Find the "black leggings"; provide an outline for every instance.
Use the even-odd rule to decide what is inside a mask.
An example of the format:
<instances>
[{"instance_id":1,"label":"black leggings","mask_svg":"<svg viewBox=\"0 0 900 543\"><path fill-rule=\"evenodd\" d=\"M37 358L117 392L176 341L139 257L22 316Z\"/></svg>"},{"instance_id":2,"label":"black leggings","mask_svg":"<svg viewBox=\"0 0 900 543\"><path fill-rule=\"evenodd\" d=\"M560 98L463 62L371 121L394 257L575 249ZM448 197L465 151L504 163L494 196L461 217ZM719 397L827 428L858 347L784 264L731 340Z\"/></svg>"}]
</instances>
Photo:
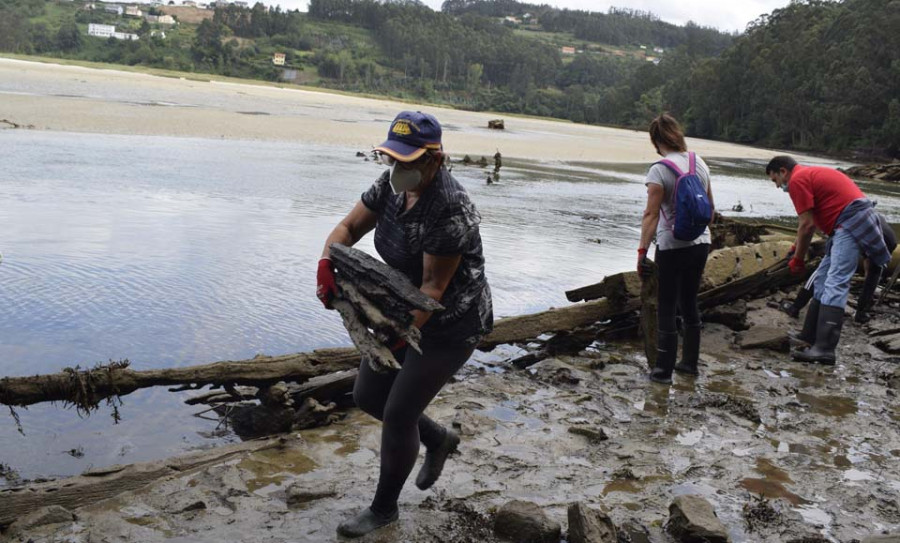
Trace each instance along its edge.
<instances>
[{"instance_id":1,"label":"black leggings","mask_svg":"<svg viewBox=\"0 0 900 543\"><path fill-rule=\"evenodd\" d=\"M658 267L658 300L657 315L659 332L676 333L676 309L680 309L685 326L699 326L701 322L697 300L699 288L709 251L709 244L699 244L690 247L656 251L655 261Z\"/></svg>"},{"instance_id":2,"label":"black leggings","mask_svg":"<svg viewBox=\"0 0 900 543\"><path fill-rule=\"evenodd\" d=\"M384 515L392 514L396 508L400 492L414 465L418 454L420 440L430 449L441 445L447 432L444 428L423 414L425 409L442 388L470 357L475 348L458 344L454 345L422 345L422 355L407 347L404 355L398 356L402 366L400 370L377 373L370 368L366 360L362 361L352 394L358 407L367 413L382 421L381 466L378 487L371 507L374 512Z\"/></svg>"}]
</instances>

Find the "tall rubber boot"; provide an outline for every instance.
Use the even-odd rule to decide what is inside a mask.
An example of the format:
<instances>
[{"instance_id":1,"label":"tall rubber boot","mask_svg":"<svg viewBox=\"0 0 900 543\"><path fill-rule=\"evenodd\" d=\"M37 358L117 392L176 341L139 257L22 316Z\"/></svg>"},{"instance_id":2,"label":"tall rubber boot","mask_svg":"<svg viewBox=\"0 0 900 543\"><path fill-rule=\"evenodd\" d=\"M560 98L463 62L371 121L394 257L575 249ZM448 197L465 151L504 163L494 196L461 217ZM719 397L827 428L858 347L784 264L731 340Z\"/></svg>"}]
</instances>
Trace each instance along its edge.
<instances>
[{"instance_id":1,"label":"tall rubber boot","mask_svg":"<svg viewBox=\"0 0 900 543\"><path fill-rule=\"evenodd\" d=\"M860 323L868 322L870 318L867 311L873 306L875 291L877 286L881 279L883 271L885 267L870 265L862 290L857 300L857 309L854 318L855 322Z\"/></svg>"},{"instance_id":2,"label":"tall rubber boot","mask_svg":"<svg viewBox=\"0 0 900 543\"><path fill-rule=\"evenodd\" d=\"M810 303L805 318L803 328L799 333L793 332L789 332L790 339L799 342L811 345L816 341L817 334L816 332L820 316L821 301L814 299Z\"/></svg>"},{"instance_id":3,"label":"tall rubber boot","mask_svg":"<svg viewBox=\"0 0 900 543\"><path fill-rule=\"evenodd\" d=\"M649 377L651 381L663 384L672 384L672 374L677 354L677 349L678 337L677 332L668 332L658 331L658 351L656 365L651 371Z\"/></svg>"},{"instance_id":4,"label":"tall rubber boot","mask_svg":"<svg viewBox=\"0 0 900 543\"><path fill-rule=\"evenodd\" d=\"M687 325L684 330L682 360L674 366L674 370L680 373L691 375L699 375L698 365L699 359L700 341L702 325L699 324L695 325Z\"/></svg>"},{"instance_id":5,"label":"tall rubber boot","mask_svg":"<svg viewBox=\"0 0 900 543\"><path fill-rule=\"evenodd\" d=\"M815 362L826 365L834 365L836 360L835 350L839 342L844 314L843 307L823 305L821 306L815 344L807 349L793 353L794 359L805 362Z\"/></svg>"},{"instance_id":6,"label":"tall rubber boot","mask_svg":"<svg viewBox=\"0 0 900 543\"><path fill-rule=\"evenodd\" d=\"M801 288L798 293L794 301L790 303L785 302L782 307L783 311L793 318L798 318L800 312L811 299L813 295L813 291L805 288Z\"/></svg>"}]
</instances>

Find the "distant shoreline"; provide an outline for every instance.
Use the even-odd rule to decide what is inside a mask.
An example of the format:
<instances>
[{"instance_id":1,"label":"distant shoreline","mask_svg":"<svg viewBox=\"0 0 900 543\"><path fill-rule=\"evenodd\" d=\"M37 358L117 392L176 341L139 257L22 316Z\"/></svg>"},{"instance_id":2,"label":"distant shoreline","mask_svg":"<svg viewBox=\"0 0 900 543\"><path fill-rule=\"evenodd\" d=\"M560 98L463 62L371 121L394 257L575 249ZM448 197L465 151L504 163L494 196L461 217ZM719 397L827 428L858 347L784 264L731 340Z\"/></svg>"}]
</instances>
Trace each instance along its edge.
<instances>
[{"instance_id":1,"label":"distant shoreline","mask_svg":"<svg viewBox=\"0 0 900 543\"><path fill-rule=\"evenodd\" d=\"M10 81L10 86L0 83L0 119L41 130L91 133L261 140L333 144L364 151L384 140L390 119L400 110L422 108L434 113L444 126L444 144L450 155L492 155L498 148L506 157L547 161L575 161L599 163L649 163L658 159L645 132L492 112L473 112L432 105L406 103L382 97L361 96L325 89L297 87L266 82L151 69L123 70L118 66L78 62L63 64L16 55L0 57L0 81ZM689 148L706 157L764 160L782 152L722 142L688 138ZM488 130L487 121L499 117L506 119L507 130ZM66 87L66 92L45 93L41 89ZM17 85L34 92L14 92Z\"/></svg>"}]
</instances>

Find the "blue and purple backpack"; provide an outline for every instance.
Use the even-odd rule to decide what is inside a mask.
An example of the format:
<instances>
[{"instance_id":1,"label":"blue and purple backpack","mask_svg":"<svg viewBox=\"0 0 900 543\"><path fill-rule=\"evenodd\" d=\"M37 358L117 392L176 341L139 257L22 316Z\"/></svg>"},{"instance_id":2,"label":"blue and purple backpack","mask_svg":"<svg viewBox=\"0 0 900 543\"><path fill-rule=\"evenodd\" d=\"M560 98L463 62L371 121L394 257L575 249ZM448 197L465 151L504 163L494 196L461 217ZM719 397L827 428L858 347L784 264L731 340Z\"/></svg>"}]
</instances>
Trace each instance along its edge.
<instances>
[{"instance_id":1,"label":"blue and purple backpack","mask_svg":"<svg viewBox=\"0 0 900 543\"><path fill-rule=\"evenodd\" d=\"M672 196L674 215L670 218L661 210L663 216L676 239L683 241L693 241L703 233L712 220L712 206L706 189L696 170L696 155L692 151L689 155L689 171L685 173L671 160L665 159L656 162L669 168L677 177Z\"/></svg>"}]
</instances>

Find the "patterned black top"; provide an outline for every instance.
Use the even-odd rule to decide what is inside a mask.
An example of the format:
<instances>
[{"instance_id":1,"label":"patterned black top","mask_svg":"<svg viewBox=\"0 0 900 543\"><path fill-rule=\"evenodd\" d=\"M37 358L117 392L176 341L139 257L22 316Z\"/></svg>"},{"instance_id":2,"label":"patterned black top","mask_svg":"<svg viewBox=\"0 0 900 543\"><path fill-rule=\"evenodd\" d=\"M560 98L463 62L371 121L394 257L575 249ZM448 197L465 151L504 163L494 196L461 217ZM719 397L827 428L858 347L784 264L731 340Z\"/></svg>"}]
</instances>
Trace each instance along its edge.
<instances>
[{"instance_id":1,"label":"patterned black top","mask_svg":"<svg viewBox=\"0 0 900 543\"><path fill-rule=\"evenodd\" d=\"M404 211L406 197L405 193L394 195L389 184L389 171L385 172L361 197L363 204L378 216L374 240L375 248L385 263L406 274L416 286L421 286L423 273L423 253L438 256L462 255L462 259L440 302L446 309L433 315L422 328L423 341L440 343L462 341L470 345L475 344L493 329L492 297L486 278L479 226L481 218L465 190L443 166L433 181L410 210Z\"/></svg>"}]
</instances>

